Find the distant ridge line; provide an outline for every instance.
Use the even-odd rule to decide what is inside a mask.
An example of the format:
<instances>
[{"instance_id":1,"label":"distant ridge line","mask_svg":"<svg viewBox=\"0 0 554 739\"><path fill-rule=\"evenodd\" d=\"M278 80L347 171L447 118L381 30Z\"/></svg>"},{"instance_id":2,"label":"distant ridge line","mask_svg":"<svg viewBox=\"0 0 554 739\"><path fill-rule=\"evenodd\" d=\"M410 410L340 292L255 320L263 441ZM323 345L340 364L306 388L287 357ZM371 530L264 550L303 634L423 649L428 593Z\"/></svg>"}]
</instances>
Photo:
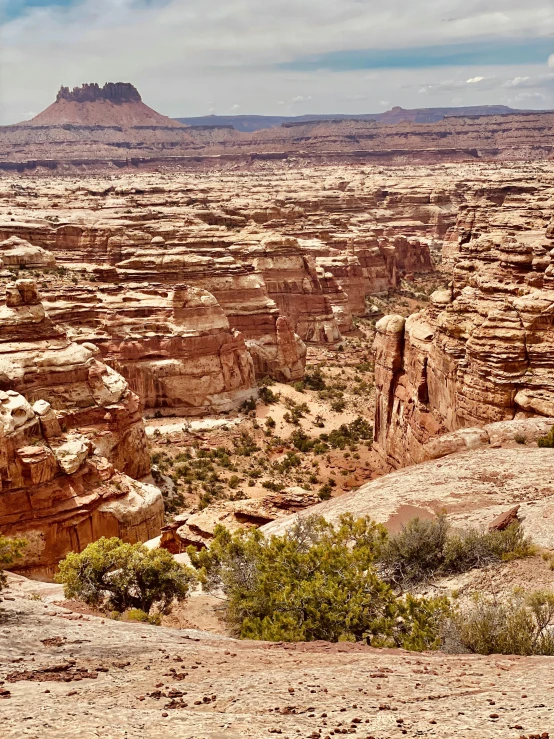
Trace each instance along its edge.
<instances>
[{"instance_id":1,"label":"distant ridge line","mask_svg":"<svg viewBox=\"0 0 554 739\"><path fill-rule=\"evenodd\" d=\"M478 118L483 116L504 115L531 115L539 113L553 112L549 110L539 110L515 109L502 105L485 105L483 106L445 107L437 108L405 109L396 107L384 113L342 114L306 114L298 116L230 115L215 115L175 118L175 120L188 126L207 126L211 127L230 126L241 132L250 132L283 126L290 127L307 123L330 122L337 122L346 120L359 121L372 121L391 124L404 122L425 123L435 123L450 117Z\"/></svg>"}]
</instances>

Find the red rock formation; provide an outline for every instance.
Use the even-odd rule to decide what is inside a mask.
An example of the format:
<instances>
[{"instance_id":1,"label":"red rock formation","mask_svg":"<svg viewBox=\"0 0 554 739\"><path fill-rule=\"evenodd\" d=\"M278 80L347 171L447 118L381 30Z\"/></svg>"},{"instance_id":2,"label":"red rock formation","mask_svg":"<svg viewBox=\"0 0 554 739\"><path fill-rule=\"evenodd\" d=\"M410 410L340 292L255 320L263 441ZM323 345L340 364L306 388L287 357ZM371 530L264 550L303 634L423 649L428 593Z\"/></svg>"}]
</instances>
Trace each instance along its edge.
<instances>
[{"instance_id":1,"label":"red rock formation","mask_svg":"<svg viewBox=\"0 0 554 739\"><path fill-rule=\"evenodd\" d=\"M165 287L146 284L134 285L132 289L117 285L102 285L98 288L67 288L47 296L45 301L49 314L58 322L70 328L73 336L82 343L93 342L100 349L103 359L123 375L140 398L146 412L158 411L189 416L235 410L246 400L257 395L253 363L241 333L230 329L229 322L214 296L204 290L184 285Z\"/></svg>"},{"instance_id":2,"label":"red rock formation","mask_svg":"<svg viewBox=\"0 0 554 739\"><path fill-rule=\"evenodd\" d=\"M23 535L29 542L24 558L15 568L36 577L51 577L59 559L72 550L79 550L102 535L117 535L129 541L145 540L157 534L163 519L163 503L159 489L132 479L148 474L150 467L149 454L137 396L132 393L123 378L96 358L97 350L93 345L80 346L68 340L64 332L50 321L39 299L35 284L30 280L20 280L6 288L6 304L0 310L0 530L6 535Z\"/></svg>"},{"instance_id":3,"label":"red rock formation","mask_svg":"<svg viewBox=\"0 0 554 739\"><path fill-rule=\"evenodd\" d=\"M375 432L375 445L391 465L398 466L420 461L425 458L424 446L434 435L494 422L535 415L554 416L554 394L552 350L554 343L554 291L551 231L546 227L551 214L544 204L539 182L532 193L525 187L523 193L505 186L475 193L475 204L461 210L457 241L449 240L446 245L447 259L453 266L452 287L433 294L430 307L405 321L399 317L387 317L378 323L375 345L377 402Z\"/></svg>"},{"instance_id":4,"label":"red rock formation","mask_svg":"<svg viewBox=\"0 0 554 739\"><path fill-rule=\"evenodd\" d=\"M38 246L34 246L27 241L16 236L10 238L0 242L0 266L26 268L51 268L55 266L55 258L52 253Z\"/></svg>"},{"instance_id":5,"label":"red rock formation","mask_svg":"<svg viewBox=\"0 0 554 739\"><path fill-rule=\"evenodd\" d=\"M141 102L142 100L138 91L131 83L107 83L101 88L97 83L85 84L80 87L76 87L71 90L67 87L61 87L56 98L56 102L64 101L81 103L90 102L97 102L103 100L108 100L115 103L136 102Z\"/></svg>"},{"instance_id":6,"label":"red rock formation","mask_svg":"<svg viewBox=\"0 0 554 739\"><path fill-rule=\"evenodd\" d=\"M275 302L281 314L288 319L294 332L304 341L318 343L337 343L342 337L335 317L334 304L340 321L347 331L352 327L348 306L348 300L331 274L318 276L315 259L305 254L295 238L275 236L266 236L258 245L252 245L246 250L240 251L234 250L238 258L253 265L256 271L263 276L268 294Z\"/></svg>"},{"instance_id":7,"label":"red rock formation","mask_svg":"<svg viewBox=\"0 0 554 739\"><path fill-rule=\"evenodd\" d=\"M144 104L138 91L131 83L107 83L101 88L97 83L85 84L72 90L62 86L53 104L29 121L19 124L22 128L32 129L40 127L43 137L54 134L60 126L118 128L150 127L165 129L180 129L185 130L185 126L176 121L158 113Z\"/></svg>"}]
</instances>

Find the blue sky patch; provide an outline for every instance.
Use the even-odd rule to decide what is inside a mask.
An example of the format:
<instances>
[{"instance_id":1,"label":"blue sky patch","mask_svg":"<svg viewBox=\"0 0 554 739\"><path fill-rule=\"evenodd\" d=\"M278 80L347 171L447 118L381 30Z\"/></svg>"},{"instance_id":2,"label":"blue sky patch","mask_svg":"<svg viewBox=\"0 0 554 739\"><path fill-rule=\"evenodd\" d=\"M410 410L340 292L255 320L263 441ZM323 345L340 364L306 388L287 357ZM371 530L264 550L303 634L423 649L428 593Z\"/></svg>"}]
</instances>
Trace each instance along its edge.
<instances>
[{"instance_id":1,"label":"blue sky patch","mask_svg":"<svg viewBox=\"0 0 554 739\"><path fill-rule=\"evenodd\" d=\"M395 49L369 49L334 51L315 56L301 58L278 66L282 69L301 71L311 71L324 70L340 72L353 70L406 68L411 69L450 66L502 65L533 64L546 63L549 56L554 53L554 39L550 38L500 39L483 42L476 42Z\"/></svg>"},{"instance_id":2,"label":"blue sky patch","mask_svg":"<svg viewBox=\"0 0 554 739\"><path fill-rule=\"evenodd\" d=\"M4 20L9 20L24 14L28 10L39 7L68 7L75 4L80 0L8 0L2 12L0 10L0 17Z\"/></svg>"}]
</instances>

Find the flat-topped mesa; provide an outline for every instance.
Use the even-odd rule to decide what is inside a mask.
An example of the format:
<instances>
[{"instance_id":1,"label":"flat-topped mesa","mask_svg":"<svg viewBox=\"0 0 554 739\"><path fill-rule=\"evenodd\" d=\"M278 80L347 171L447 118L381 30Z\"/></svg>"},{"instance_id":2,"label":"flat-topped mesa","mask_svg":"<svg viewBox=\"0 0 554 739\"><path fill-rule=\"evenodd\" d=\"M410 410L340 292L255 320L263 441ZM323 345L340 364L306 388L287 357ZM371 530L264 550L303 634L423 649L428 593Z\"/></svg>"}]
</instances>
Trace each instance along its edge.
<instances>
[{"instance_id":1,"label":"flat-topped mesa","mask_svg":"<svg viewBox=\"0 0 554 739\"><path fill-rule=\"evenodd\" d=\"M157 112L145 104L136 88L131 83L110 82L101 87L96 83L85 84L72 90L62 86L54 102L33 118L0 131L8 141L33 151L45 148L53 150L36 159L69 159L73 161L97 159L114 159L114 149L141 149L146 142L155 147L165 143L187 147L192 141L184 125Z\"/></svg>"},{"instance_id":2,"label":"flat-topped mesa","mask_svg":"<svg viewBox=\"0 0 554 739\"><path fill-rule=\"evenodd\" d=\"M137 395L131 392L123 377L99 360L97 347L89 343L81 346L69 340L65 332L53 324L44 309L33 280L20 280L7 286L5 306L0 307L0 531L7 536L22 536L29 542L22 559L14 568L34 578L51 578L59 560L70 551L80 550L101 536L119 536L128 541L143 541L158 535L163 521L163 501L158 488L136 481L150 471L149 453Z\"/></svg>"},{"instance_id":3,"label":"flat-topped mesa","mask_svg":"<svg viewBox=\"0 0 554 739\"><path fill-rule=\"evenodd\" d=\"M378 323L375 342L376 392L375 447L391 465L397 467L427 459L426 444L437 435L496 422L538 416L553 417L554 412L554 224L548 203L538 183L532 193L500 198L479 196L479 203L472 206L469 220L467 207L460 213L459 238L453 249L452 239L444 245L451 263L453 279L449 287L433 293L429 307L405 319L388 315Z\"/></svg>"},{"instance_id":4,"label":"flat-topped mesa","mask_svg":"<svg viewBox=\"0 0 554 739\"><path fill-rule=\"evenodd\" d=\"M109 101L116 104L128 102L141 102L142 99L137 89L130 83L117 82L117 83L108 82L101 87L96 83L89 83L84 84L80 87L74 87L72 91L67 87L62 86L59 91L56 98L56 102L64 101L81 103L88 102L95 102L103 100Z\"/></svg>"},{"instance_id":5,"label":"flat-topped mesa","mask_svg":"<svg viewBox=\"0 0 554 739\"><path fill-rule=\"evenodd\" d=\"M100 350L104 361L123 375L140 398L147 415L157 412L186 416L195 416L235 410L247 400L257 396L253 362L241 333L231 329L228 318L213 295L204 289L182 284L170 286L143 283L129 286L101 285L97 288L72 286L51 293L46 299L47 310L58 321L71 328L72 336L81 343L93 342Z\"/></svg>"}]
</instances>

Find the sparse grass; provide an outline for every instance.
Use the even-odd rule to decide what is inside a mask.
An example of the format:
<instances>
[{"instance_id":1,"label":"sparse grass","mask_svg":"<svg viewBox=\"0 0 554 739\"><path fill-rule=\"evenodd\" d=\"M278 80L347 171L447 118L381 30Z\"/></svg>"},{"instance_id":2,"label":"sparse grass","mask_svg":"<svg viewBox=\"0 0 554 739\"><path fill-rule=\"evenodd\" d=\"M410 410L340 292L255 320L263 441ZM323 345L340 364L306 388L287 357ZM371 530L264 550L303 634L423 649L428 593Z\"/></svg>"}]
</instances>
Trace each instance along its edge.
<instances>
[{"instance_id":1,"label":"sparse grass","mask_svg":"<svg viewBox=\"0 0 554 739\"><path fill-rule=\"evenodd\" d=\"M476 597L471 605L457 610L447 620L443 628L444 650L451 652L467 652L479 654L554 655L554 593L541 591L527 594L517 591L507 598Z\"/></svg>"}]
</instances>

